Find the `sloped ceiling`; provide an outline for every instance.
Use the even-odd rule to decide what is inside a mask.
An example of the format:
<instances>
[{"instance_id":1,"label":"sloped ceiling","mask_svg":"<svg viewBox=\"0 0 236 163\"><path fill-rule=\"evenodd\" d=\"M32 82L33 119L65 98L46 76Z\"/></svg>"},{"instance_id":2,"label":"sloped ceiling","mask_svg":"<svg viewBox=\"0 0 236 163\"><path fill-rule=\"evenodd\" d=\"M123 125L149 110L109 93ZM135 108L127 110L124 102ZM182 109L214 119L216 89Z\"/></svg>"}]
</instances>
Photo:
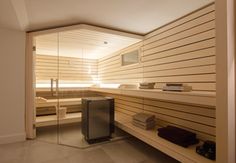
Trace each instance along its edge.
<instances>
[{"instance_id":1,"label":"sloped ceiling","mask_svg":"<svg viewBox=\"0 0 236 163\"><path fill-rule=\"evenodd\" d=\"M72 24L78 24L80 23L96 25L139 34L145 34L159 27L207 4L214 0L0 0L0 26L15 29L20 29L26 31L47 28Z\"/></svg>"},{"instance_id":2,"label":"sloped ceiling","mask_svg":"<svg viewBox=\"0 0 236 163\"><path fill-rule=\"evenodd\" d=\"M118 51L126 47L134 44L141 41L142 37L138 36L134 37L126 36L119 35L111 33L98 31L95 26L95 30L89 29L87 25L84 25L83 28L79 29L55 33L38 36L36 38L36 54L48 55L53 56L57 56L74 57L92 59L98 59Z\"/></svg>"}]
</instances>

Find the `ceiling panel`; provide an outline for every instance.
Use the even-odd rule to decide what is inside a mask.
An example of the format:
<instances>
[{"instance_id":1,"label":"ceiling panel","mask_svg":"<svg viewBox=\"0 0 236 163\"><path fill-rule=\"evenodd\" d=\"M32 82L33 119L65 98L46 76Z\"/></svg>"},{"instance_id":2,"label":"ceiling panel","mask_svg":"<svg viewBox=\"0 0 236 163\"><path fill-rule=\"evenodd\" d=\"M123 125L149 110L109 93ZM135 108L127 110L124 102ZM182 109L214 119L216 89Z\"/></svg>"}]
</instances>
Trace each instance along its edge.
<instances>
[{"instance_id":1,"label":"ceiling panel","mask_svg":"<svg viewBox=\"0 0 236 163\"><path fill-rule=\"evenodd\" d=\"M97 59L113 53L122 49L126 47L141 41L141 39L124 36L92 30L86 29L79 29L75 30L50 34L39 36L36 37L36 54L52 55L56 55L72 57L79 57Z\"/></svg>"},{"instance_id":2,"label":"ceiling panel","mask_svg":"<svg viewBox=\"0 0 236 163\"><path fill-rule=\"evenodd\" d=\"M25 30L26 31L43 29L74 24L89 24L114 29L143 35L159 27L177 19L214 1L215 0L137 0L72 0L0 0L0 26L8 28Z\"/></svg>"}]
</instances>

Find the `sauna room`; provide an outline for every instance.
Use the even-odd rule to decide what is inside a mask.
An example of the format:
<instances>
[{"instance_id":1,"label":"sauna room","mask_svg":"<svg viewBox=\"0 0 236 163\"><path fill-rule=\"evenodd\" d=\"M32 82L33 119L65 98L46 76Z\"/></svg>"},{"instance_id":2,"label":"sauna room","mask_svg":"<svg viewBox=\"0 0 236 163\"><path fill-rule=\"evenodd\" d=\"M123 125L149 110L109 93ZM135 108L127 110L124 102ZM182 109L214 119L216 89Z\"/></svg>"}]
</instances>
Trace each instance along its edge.
<instances>
[{"instance_id":1,"label":"sauna room","mask_svg":"<svg viewBox=\"0 0 236 163\"><path fill-rule=\"evenodd\" d=\"M135 137L179 162L190 163L214 163L216 158L216 56L215 3L210 3L182 17L152 31L144 35L135 34L86 24L82 24L54 29L33 32L29 33L28 43L33 47L32 68L32 90L34 110L29 111L28 114L34 115L30 122L34 126L31 131L31 137L42 141L61 144L82 149L131 137ZM104 126L108 128L109 140L88 141L89 137L106 132ZM95 109L99 107L104 108L108 107L107 113ZM92 110L99 112L93 114ZM96 133L86 133L95 131Z\"/></svg>"}]
</instances>

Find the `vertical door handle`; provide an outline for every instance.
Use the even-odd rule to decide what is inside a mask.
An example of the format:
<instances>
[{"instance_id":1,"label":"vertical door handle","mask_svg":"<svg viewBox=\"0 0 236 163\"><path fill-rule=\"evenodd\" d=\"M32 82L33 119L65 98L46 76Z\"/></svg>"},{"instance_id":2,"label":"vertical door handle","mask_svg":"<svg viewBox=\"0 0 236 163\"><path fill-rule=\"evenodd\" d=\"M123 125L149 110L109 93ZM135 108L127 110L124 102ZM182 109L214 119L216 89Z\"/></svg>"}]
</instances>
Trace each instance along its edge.
<instances>
[{"instance_id":1,"label":"vertical door handle","mask_svg":"<svg viewBox=\"0 0 236 163\"><path fill-rule=\"evenodd\" d=\"M51 91L52 97L54 95L53 90L53 82L54 82L53 78L49 79L51 80Z\"/></svg>"},{"instance_id":2,"label":"vertical door handle","mask_svg":"<svg viewBox=\"0 0 236 163\"><path fill-rule=\"evenodd\" d=\"M55 95L58 96L59 94L59 80L57 79L55 79L56 83L56 91Z\"/></svg>"},{"instance_id":3,"label":"vertical door handle","mask_svg":"<svg viewBox=\"0 0 236 163\"><path fill-rule=\"evenodd\" d=\"M59 87L58 84L59 84L58 79L54 79L53 78L49 79L51 80L51 92L52 96L58 96ZM53 88L54 84L54 80L56 83L56 89L54 93L54 86Z\"/></svg>"}]
</instances>

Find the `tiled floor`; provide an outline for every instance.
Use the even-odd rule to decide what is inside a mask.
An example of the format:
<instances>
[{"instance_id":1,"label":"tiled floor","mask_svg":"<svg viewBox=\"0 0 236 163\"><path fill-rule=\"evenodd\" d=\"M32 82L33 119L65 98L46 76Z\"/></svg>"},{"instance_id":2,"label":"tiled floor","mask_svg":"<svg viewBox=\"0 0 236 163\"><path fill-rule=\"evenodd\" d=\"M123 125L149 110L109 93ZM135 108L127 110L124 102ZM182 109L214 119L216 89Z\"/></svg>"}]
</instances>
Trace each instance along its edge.
<instances>
[{"instance_id":1,"label":"tiled floor","mask_svg":"<svg viewBox=\"0 0 236 163\"><path fill-rule=\"evenodd\" d=\"M38 140L50 143L55 143L59 142L59 144L61 144L75 147L82 148L86 148L91 146L95 146L103 143L89 144L85 141L81 131L81 123L74 123L72 124L56 126L51 126L38 128L36 129L37 133L37 138ZM109 141L114 141L130 136L119 128L115 128L115 132L116 133L112 134L112 139Z\"/></svg>"},{"instance_id":2,"label":"tiled floor","mask_svg":"<svg viewBox=\"0 0 236 163\"><path fill-rule=\"evenodd\" d=\"M17 143L2 145L0 145L0 163L174 163L178 162L155 149L136 139L132 137L132 138L117 141L89 148L83 149L74 148L66 146L43 142L38 140L34 140Z\"/></svg>"}]
</instances>

